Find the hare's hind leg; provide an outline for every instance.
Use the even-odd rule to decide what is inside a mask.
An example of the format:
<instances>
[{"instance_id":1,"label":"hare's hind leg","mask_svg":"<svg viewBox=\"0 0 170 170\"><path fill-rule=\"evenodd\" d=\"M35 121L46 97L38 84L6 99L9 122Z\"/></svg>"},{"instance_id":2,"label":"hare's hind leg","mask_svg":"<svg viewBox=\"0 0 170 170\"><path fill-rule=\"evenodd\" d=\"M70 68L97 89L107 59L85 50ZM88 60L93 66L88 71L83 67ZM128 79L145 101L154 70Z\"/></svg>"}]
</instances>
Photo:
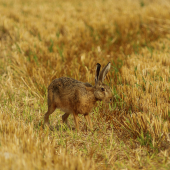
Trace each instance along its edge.
<instances>
[{"instance_id":1,"label":"hare's hind leg","mask_svg":"<svg viewBox=\"0 0 170 170\"><path fill-rule=\"evenodd\" d=\"M93 127L89 114L85 114L84 116L87 122L88 126L90 126L90 127L92 131Z\"/></svg>"},{"instance_id":2,"label":"hare's hind leg","mask_svg":"<svg viewBox=\"0 0 170 170\"><path fill-rule=\"evenodd\" d=\"M56 107L53 103L52 105L48 106L48 110L45 115L44 118L44 126L46 124L50 125L49 120L49 118L50 114L51 114L55 111Z\"/></svg>"},{"instance_id":3,"label":"hare's hind leg","mask_svg":"<svg viewBox=\"0 0 170 170\"><path fill-rule=\"evenodd\" d=\"M69 113L65 113L62 117L63 123L67 123L65 124L68 125L67 118L69 117Z\"/></svg>"}]
</instances>

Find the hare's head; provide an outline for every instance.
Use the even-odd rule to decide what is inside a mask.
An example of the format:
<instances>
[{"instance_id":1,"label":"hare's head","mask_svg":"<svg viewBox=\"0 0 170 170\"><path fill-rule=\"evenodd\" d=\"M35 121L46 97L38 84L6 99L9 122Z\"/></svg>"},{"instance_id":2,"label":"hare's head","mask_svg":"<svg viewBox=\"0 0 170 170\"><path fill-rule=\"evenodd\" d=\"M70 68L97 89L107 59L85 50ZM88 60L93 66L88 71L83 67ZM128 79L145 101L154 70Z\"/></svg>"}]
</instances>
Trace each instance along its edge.
<instances>
[{"instance_id":1,"label":"hare's head","mask_svg":"<svg viewBox=\"0 0 170 170\"><path fill-rule=\"evenodd\" d=\"M101 65L98 63L97 62L96 68L95 83L94 89L95 89L94 91L94 95L97 100L102 101L110 102L112 99L112 92L110 88L110 87L103 83L104 79L105 79L106 75L108 72L111 66L110 61L103 69L100 73L100 69Z\"/></svg>"}]
</instances>

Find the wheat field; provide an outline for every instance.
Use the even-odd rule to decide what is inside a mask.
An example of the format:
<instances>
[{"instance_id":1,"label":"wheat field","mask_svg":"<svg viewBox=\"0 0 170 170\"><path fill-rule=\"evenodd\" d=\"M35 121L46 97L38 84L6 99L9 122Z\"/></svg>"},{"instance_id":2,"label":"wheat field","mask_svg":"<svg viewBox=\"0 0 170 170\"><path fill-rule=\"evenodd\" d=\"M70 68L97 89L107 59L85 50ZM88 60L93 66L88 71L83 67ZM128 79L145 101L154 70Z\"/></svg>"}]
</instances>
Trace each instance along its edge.
<instances>
[{"instance_id":1,"label":"wheat field","mask_svg":"<svg viewBox=\"0 0 170 170\"><path fill-rule=\"evenodd\" d=\"M170 169L170 53L170 1L166 0L118 0L85 0L67 0L63 1L31 0L27 1L21 0L0 0L0 126L0 167L4 170L31 170L53 169L66 170L129 169ZM97 62L103 66L111 61L111 69L105 81L111 88L113 93L113 102L109 104L98 102L90 115L94 127L93 131L88 129L83 116L79 115L80 119L80 131L76 132L73 116L68 117L71 128L67 128L62 122L63 111L57 110L50 116L50 124L56 129L52 131L47 127L43 128L43 117L47 110L47 89L52 80L64 76L71 77L84 82L88 82L94 85L95 69Z\"/></svg>"}]
</instances>

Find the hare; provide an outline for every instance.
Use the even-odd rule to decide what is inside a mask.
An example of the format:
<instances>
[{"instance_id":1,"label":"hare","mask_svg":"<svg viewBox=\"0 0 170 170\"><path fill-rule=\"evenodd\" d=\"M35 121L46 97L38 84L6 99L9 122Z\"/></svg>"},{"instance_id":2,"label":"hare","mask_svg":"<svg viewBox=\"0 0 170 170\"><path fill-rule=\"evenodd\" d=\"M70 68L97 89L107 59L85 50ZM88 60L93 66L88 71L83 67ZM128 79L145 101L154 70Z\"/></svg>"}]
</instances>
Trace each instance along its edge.
<instances>
[{"instance_id":1,"label":"hare","mask_svg":"<svg viewBox=\"0 0 170 170\"><path fill-rule=\"evenodd\" d=\"M56 108L58 108L65 113L62 117L63 123L67 123L67 119L70 114L73 114L75 123L78 132L79 128L78 119L78 114L83 114L86 120L88 125L91 129L93 128L89 115L89 113L92 109L97 101L103 101L110 102L112 99L112 93L110 87L103 83L104 80L111 66L110 61L103 69L100 73L100 68L101 66L98 62L96 66L95 82L95 86L90 85L92 84L81 82L72 78L67 77L63 77L53 80L51 84L49 85L48 90L48 110L44 117L44 125L47 124L49 125L49 115L53 113L54 112Z\"/></svg>"}]
</instances>

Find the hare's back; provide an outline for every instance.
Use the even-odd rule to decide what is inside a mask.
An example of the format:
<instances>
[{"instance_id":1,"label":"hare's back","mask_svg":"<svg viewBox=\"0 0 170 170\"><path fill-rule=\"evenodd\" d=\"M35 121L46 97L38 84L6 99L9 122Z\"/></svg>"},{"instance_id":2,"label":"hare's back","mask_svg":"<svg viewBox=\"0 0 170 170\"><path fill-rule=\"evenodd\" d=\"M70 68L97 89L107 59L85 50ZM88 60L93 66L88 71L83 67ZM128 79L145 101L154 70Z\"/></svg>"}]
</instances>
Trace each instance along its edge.
<instances>
[{"instance_id":1,"label":"hare's back","mask_svg":"<svg viewBox=\"0 0 170 170\"><path fill-rule=\"evenodd\" d=\"M75 90L81 90L83 93L83 91L85 92L86 91L86 87L91 85L88 83L81 82L72 78L66 77L63 77L53 80L51 84L50 84L48 88L49 90L51 89L54 91L52 92L65 93L74 93Z\"/></svg>"}]
</instances>

